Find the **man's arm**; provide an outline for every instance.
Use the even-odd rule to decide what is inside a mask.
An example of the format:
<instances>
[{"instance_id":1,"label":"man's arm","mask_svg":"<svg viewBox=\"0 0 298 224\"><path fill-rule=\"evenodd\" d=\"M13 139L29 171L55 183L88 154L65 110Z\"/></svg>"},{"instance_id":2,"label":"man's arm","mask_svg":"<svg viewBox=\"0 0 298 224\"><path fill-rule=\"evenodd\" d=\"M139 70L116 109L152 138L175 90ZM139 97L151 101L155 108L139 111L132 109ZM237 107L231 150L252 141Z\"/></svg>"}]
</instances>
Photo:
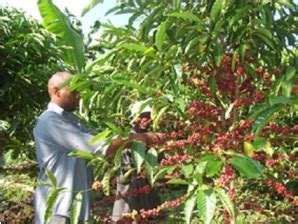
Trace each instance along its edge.
<instances>
[{"instance_id":1,"label":"man's arm","mask_svg":"<svg viewBox=\"0 0 298 224\"><path fill-rule=\"evenodd\" d=\"M102 149L98 150L107 155L113 155L124 143L126 148L130 146L134 140L141 141L145 144L149 146L161 144L161 133L148 132L140 134L133 134L126 140L119 138L113 139L109 146L104 146L103 142L95 144L89 144L93 136L87 133L83 133L78 129L69 124L64 122L59 116L50 116L52 117L44 122L43 126L43 130L48 138L68 151L76 150L80 150L87 151L93 153L102 145Z\"/></svg>"},{"instance_id":2,"label":"man's arm","mask_svg":"<svg viewBox=\"0 0 298 224\"><path fill-rule=\"evenodd\" d=\"M43 139L43 140L51 142L57 145L57 149L68 151L79 151L77 150L87 151L93 153L98 148L100 144L90 144L90 142L93 138L93 135L81 131L77 128L70 124L64 121L62 117L53 113L49 115L46 119L41 120L34 131L36 135Z\"/></svg>"},{"instance_id":3,"label":"man's arm","mask_svg":"<svg viewBox=\"0 0 298 224\"><path fill-rule=\"evenodd\" d=\"M106 155L111 155L115 154L118 149L119 149L124 143L125 147L130 147L134 140L135 141L140 141L147 145L147 146L160 145L162 142L162 138L160 133L151 132L147 132L139 134L141 133L131 135L128 140L124 140L120 138L114 139L109 146L106 152Z\"/></svg>"}]
</instances>

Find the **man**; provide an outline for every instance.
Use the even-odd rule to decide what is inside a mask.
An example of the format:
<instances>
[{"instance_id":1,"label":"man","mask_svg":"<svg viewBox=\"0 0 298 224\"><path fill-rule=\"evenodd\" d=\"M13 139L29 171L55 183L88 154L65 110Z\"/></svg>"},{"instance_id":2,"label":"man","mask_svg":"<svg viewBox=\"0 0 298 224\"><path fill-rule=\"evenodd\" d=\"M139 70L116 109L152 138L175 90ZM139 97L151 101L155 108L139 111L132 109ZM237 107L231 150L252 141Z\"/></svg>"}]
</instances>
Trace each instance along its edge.
<instances>
[{"instance_id":1,"label":"man","mask_svg":"<svg viewBox=\"0 0 298 224\"><path fill-rule=\"evenodd\" d=\"M92 180L91 175L91 169L87 165L87 161L67 155L74 150L81 150L96 153L97 148L102 154L109 155L114 154L119 147L123 144L129 145L132 140L140 140L147 144L154 144L160 141L160 135L156 133L135 134L128 140L116 139L109 145L105 147L105 142L100 142L95 145L90 145L89 142L93 137L84 126L80 123L79 119L71 112L79 106L79 95L74 91L70 92L68 84L72 77L71 73L65 72L58 72L51 77L48 82L48 92L51 100L46 111L43 112L36 123L33 133L36 144L36 154L40 171L37 181L49 181L45 171L46 169L51 171L57 179L57 185L68 189L60 193L54 206L50 223L55 224L69 223L69 214L74 192L85 190L91 187ZM44 219L46 207L46 202L48 195L51 190L50 186L37 186L34 197L35 219L35 224L45 223ZM80 221L85 221L89 219L90 192L86 191L83 195Z\"/></svg>"},{"instance_id":2,"label":"man","mask_svg":"<svg viewBox=\"0 0 298 224\"><path fill-rule=\"evenodd\" d=\"M117 177L117 181L116 200L114 203L112 217L113 223L125 223L125 219L122 218L123 213L129 213L134 210L139 211L142 209L146 210L155 208L160 204L160 200L159 196L155 190L151 188L148 181L143 177L134 172L128 178L123 181L123 177L128 170L132 168L132 158L131 151L128 146L124 151L122 156L121 167L120 171ZM152 122L151 117L151 108L148 104L142 109L143 101L138 101L132 106L131 111L132 117L134 117L131 122L133 128L131 134L140 133L147 133L150 127ZM136 221L131 223L138 223Z\"/></svg>"}]
</instances>

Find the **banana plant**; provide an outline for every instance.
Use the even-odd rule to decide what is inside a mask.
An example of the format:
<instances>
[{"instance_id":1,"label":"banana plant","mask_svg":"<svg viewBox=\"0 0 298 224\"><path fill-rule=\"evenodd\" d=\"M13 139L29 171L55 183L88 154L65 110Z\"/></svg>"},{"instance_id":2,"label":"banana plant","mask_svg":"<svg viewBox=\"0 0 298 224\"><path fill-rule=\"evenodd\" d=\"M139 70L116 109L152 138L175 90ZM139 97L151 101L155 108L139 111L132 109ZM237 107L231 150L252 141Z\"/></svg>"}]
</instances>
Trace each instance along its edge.
<instances>
[{"instance_id":1,"label":"banana plant","mask_svg":"<svg viewBox=\"0 0 298 224\"><path fill-rule=\"evenodd\" d=\"M86 59L84 53L84 49L83 34L81 33L73 27L69 17L62 13L56 5L50 0L38 0L38 7L41 15L43 19L43 26L48 30L57 36L58 42L60 45L65 47L64 53L64 57L65 63L73 67L75 72L80 73L85 69Z\"/></svg>"}]
</instances>

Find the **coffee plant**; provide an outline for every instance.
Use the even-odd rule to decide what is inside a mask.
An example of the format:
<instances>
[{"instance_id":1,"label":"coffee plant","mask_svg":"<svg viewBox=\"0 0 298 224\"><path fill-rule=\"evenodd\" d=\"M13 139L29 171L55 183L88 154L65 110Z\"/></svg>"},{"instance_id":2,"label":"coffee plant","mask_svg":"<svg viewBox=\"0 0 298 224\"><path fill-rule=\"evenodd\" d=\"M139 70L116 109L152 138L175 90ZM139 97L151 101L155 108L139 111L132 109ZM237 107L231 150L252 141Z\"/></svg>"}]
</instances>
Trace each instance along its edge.
<instances>
[{"instance_id":1,"label":"coffee plant","mask_svg":"<svg viewBox=\"0 0 298 224\"><path fill-rule=\"evenodd\" d=\"M119 135L127 138L129 130L129 107L137 100L145 100L144 107L148 104L153 107L151 130L163 133L164 144L146 150L142 143L136 142L132 145L132 155L135 167L127 172L127 177L134 171L148 179L151 186L129 192L137 197L153 187L175 191L182 191L181 195L165 201L159 206L150 210L133 211L123 215L123 223L135 220L140 224L167 211L170 218L174 208L178 209L178 215L187 223L247 223L247 220L263 223L290 223L295 221L295 206L297 206L297 142L298 138L297 113L298 108L296 67L297 41L296 31L297 7L293 1L228 1L216 0L212 1L196 0L191 1L173 0L162 1L146 0L134 0L122 1L106 13L130 14L127 26L117 27L110 23L102 23L100 33L93 48L84 47L82 34L73 27L69 19L49 0L40 0L39 7L46 28L56 34L61 44L70 47L64 53L65 62L77 72L71 86L78 90L82 96L81 115L102 133L95 136L94 141ZM120 160L123 149L119 149L111 162L101 156L80 152L71 154L89 160L95 168L95 176L99 181L92 187L97 190L101 189L105 195L110 195L111 189L115 184L114 178L120 166ZM55 185L48 204L49 208L61 189ZM87 13L93 7L103 1L95 1L83 11ZM77 208L80 194L78 192L73 206ZM148 120L138 120L144 125L151 124ZM85 53L92 53L93 57L86 60ZM102 217L97 217L101 222L110 220Z\"/></svg>"}]
</instances>

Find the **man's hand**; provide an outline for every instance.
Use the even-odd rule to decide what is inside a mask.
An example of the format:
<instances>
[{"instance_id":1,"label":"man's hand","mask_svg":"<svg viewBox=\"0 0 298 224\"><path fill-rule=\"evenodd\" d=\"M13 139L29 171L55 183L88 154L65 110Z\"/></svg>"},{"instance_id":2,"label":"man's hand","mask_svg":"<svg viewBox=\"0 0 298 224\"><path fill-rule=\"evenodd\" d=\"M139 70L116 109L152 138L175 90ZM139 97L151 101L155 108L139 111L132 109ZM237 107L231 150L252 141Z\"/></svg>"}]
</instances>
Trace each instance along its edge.
<instances>
[{"instance_id":1,"label":"man's hand","mask_svg":"<svg viewBox=\"0 0 298 224\"><path fill-rule=\"evenodd\" d=\"M114 139L111 143L107 150L107 155L114 155L117 150L118 150L124 143L125 147L130 147L132 142L135 141L140 141L144 143L147 146L152 147L150 146L155 146L162 145L163 143L162 135L161 133L153 132L147 132L145 133L139 133L131 135L128 140L123 140L120 138Z\"/></svg>"},{"instance_id":2,"label":"man's hand","mask_svg":"<svg viewBox=\"0 0 298 224\"><path fill-rule=\"evenodd\" d=\"M161 133L153 132L147 132L145 133L141 133L133 134L130 138L131 141L136 140L141 141L147 145L148 146L161 145L163 143L162 139L162 135Z\"/></svg>"}]
</instances>

